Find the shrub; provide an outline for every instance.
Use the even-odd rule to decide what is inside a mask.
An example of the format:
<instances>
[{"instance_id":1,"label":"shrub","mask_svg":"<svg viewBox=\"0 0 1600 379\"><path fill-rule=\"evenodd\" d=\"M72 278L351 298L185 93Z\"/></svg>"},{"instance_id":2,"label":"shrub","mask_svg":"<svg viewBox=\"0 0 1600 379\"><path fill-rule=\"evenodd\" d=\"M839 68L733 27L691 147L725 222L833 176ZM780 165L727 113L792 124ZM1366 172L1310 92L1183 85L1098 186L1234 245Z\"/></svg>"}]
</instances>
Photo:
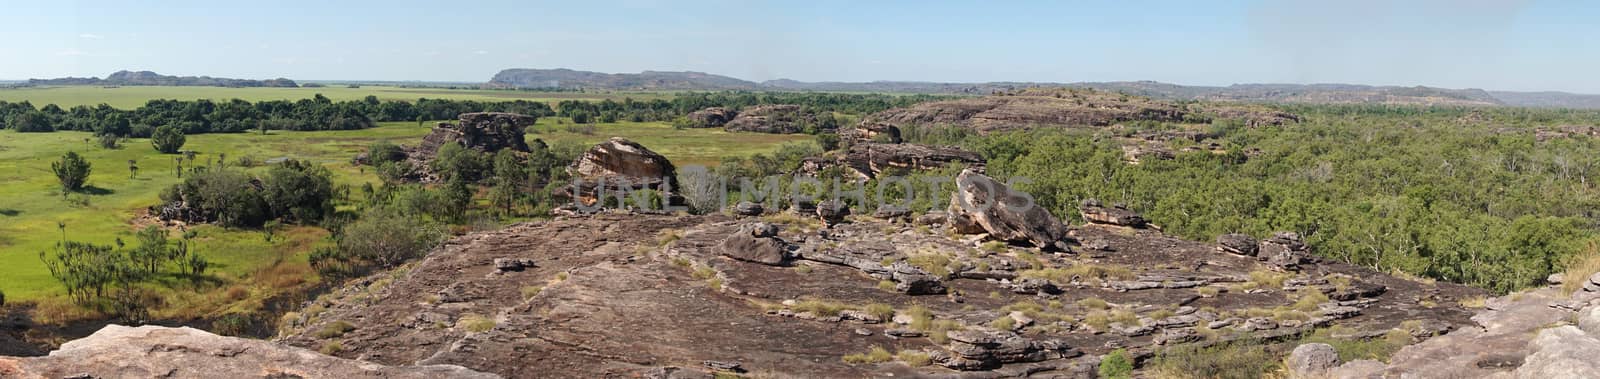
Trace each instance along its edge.
<instances>
[{"instance_id":1,"label":"shrub","mask_svg":"<svg viewBox=\"0 0 1600 379\"><path fill-rule=\"evenodd\" d=\"M917 367L928 366L931 362L931 357L927 354L919 351L903 350L896 353L896 359L907 364L908 366Z\"/></svg>"},{"instance_id":2,"label":"shrub","mask_svg":"<svg viewBox=\"0 0 1600 379\"><path fill-rule=\"evenodd\" d=\"M344 335L356 329L353 325L347 322L340 320L328 324L314 334L318 338L325 339L342 337Z\"/></svg>"},{"instance_id":3,"label":"shrub","mask_svg":"<svg viewBox=\"0 0 1600 379\"><path fill-rule=\"evenodd\" d=\"M334 209L333 202L334 194L330 172L326 168L308 161L300 161L291 159L277 164L271 168L263 182L262 189L265 200L275 218L308 223L320 223L325 216L332 214Z\"/></svg>"},{"instance_id":4,"label":"shrub","mask_svg":"<svg viewBox=\"0 0 1600 379\"><path fill-rule=\"evenodd\" d=\"M108 149L117 149L121 148L121 137L113 134L100 134L96 136L98 144L103 148Z\"/></svg>"},{"instance_id":5,"label":"shrub","mask_svg":"<svg viewBox=\"0 0 1600 379\"><path fill-rule=\"evenodd\" d=\"M884 348L880 346L873 346L869 352L864 354L859 353L847 355L842 358L845 363L854 364L863 364L887 362L893 360L894 355Z\"/></svg>"},{"instance_id":6,"label":"shrub","mask_svg":"<svg viewBox=\"0 0 1600 379\"><path fill-rule=\"evenodd\" d=\"M482 315L474 314L466 314L457 322L457 326L474 333L479 333L486 332L493 329L496 325L495 321Z\"/></svg>"},{"instance_id":7,"label":"shrub","mask_svg":"<svg viewBox=\"0 0 1600 379\"><path fill-rule=\"evenodd\" d=\"M186 138L183 131L171 125L167 125L156 128L151 136L151 142L156 151L166 154L176 154L186 142Z\"/></svg>"},{"instance_id":8,"label":"shrub","mask_svg":"<svg viewBox=\"0 0 1600 379\"><path fill-rule=\"evenodd\" d=\"M1116 349L1103 357L1099 365L1098 372L1099 377L1105 379L1124 379L1131 378L1133 368L1133 363L1125 349Z\"/></svg>"},{"instance_id":9,"label":"shrub","mask_svg":"<svg viewBox=\"0 0 1600 379\"><path fill-rule=\"evenodd\" d=\"M1152 365L1159 376L1170 377L1225 378L1257 378L1276 369L1280 360L1266 350L1260 342L1243 340L1235 342L1203 347L1190 344L1184 344L1166 348L1155 357Z\"/></svg>"},{"instance_id":10,"label":"shrub","mask_svg":"<svg viewBox=\"0 0 1600 379\"><path fill-rule=\"evenodd\" d=\"M90 163L84 159L77 153L69 151L59 160L52 163L51 167L52 171L57 178L63 190L69 192L75 192L80 190L84 187L92 169Z\"/></svg>"},{"instance_id":11,"label":"shrub","mask_svg":"<svg viewBox=\"0 0 1600 379\"><path fill-rule=\"evenodd\" d=\"M367 149L367 164L373 166L379 166L385 163L400 161L406 159L406 153L398 146L386 140L380 140L369 145Z\"/></svg>"},{"instance_id":12,"label":"shrub","mask_svg":"<svg viewBox=\"0 0 1600 379\"><path fill-rule=\"evenodd\" d=\"M413 217L406 217L394 212L379 209L367 212L359 219L345 226L336 242L338 260L362 266L391 267L408 260L420 257L442 240L444 234L437 226Z\"/></svg>"},{"instance_id":13,"label":"shrub","mask_svg":"<svg viewBox=\"0 0 1600 379\"><path fill-rule=\"evenodd\" d=\"M323 344L319 351L323 354L328 355L332 355L342 351L344 349L341 343L336 341L330 341Z\"/></svg>"},{"instance_id":14,"label":"shrub","mask_svg":"<svg viewBox=\"0 0 1600 379\"><path fill-rule=\"evenodd\" d=\"M895 311L892 306L880 303L872 303L865 307L864 311L873 316L886 322L892 319L895 314Z\"/></svg>"}]
</instances>

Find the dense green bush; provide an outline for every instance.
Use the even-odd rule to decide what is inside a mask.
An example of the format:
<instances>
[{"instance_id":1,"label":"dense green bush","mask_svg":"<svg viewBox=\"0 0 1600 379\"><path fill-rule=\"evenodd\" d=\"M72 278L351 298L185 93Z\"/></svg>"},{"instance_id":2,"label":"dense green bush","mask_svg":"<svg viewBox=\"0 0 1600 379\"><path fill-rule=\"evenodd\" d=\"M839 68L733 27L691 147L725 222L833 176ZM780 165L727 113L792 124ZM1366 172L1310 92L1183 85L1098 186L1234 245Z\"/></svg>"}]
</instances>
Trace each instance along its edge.
<instances>
[{"instance_id":1,"label":"dense green bush","mask_svg":"<svg viewBox=\"0 0 1600 379\"><path fill-rule=\"evenodd\" d=\"M186 141L186 137L183 132L178 127L170 126L163 126L155 129L151 137L151 142L154 148L159 152L166 154L177 154Z\"/></svg>"},{"instance_id":2,"label":"dense green bush","mask_svg":"<svg viewBox=\"0 0 1600 379\"><path fill-rule=\"evenodd\" d=\"M258 227L273 219L310 224L318 223L333 212L334 191L331 182L331 174L325 168L310 162L288 160L274 165L263 178L256 178L241 170L215 167L197 167L180 183L163 191L160 196L164 204L183 204L195 211L200 218L197 222L213 221L228 227Z\"/></svg>"},{"instance_id":3,"label":"dense green bush","mask_svg":"<svg viewBox=\"0 0 1600 379\"><path fill-rule=\"evenodd\" d=\"M1102 358L1097 371L1100 379L1126 379L1131 377L1133 366L1133 362L1124 349L1116 349Z\"/></svg>"},{"instance_id":4,"label":"dense green bush","mask_svg":"<svg viewBox=\"0 0 1600 379\"><path fill-rule=\"evenodd\" d=\"M56 176L60 185L65 192L75 192L83 189L92 170L91 164L75 152L68 151L62 158L51 164L52 173Z\"/></svg>"},{"instance_id":5,"label":"dense green bush","mask_svg":"<svg viewBox=\"0 0 1600 379\"><path fill-rule=\"evenodd\" d=\"M1600 140L1576 137L1536 142L1531 127L1600 120L1600 112L1510 109L1307 106L1289 109L1306 116L1305 122L1278 127L1239 128L1220 136L1229 153L1180 152L1171 160L1148 159L1137 165L1124 164L1119 142L1106 132L1040 131L956 137L960 144L985 154L991 175L1030 179L1018 187L1056 214L1076 219L1076 204L1086 197L1127 204L1168 232L1204 242L1226 233L1243 232L1262 237L1279 230L1300 232L1321 256L1386 272L1400 271L1504 292L1535 285L1562 266L1586 242L1599 236L1591 218L1600 202L1592 176L1600 171ZM1469 125L1458 121L1472 113L1492 120ZM1245 156L1246 149L1260 149L1260 155ZM909 133L915 135L951 135L942 133Z\"/></svg>"}]
</instances>

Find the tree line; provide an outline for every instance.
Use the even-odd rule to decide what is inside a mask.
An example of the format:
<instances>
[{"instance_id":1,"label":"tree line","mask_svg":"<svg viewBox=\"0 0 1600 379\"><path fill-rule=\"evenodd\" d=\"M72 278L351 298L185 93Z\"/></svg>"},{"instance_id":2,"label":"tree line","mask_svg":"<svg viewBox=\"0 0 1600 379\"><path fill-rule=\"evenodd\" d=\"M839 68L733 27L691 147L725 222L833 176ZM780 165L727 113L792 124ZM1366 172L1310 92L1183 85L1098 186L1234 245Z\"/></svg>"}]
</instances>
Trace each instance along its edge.
<instances>
[{"instance_id":1,"label":"tree line","mask_svg":"<svg viewBox=\"0 0 1600 379\"><path fill-rule=\"evenodd\" d=\"M48 132L60 130L83 131L118 137L148 138L161 126L171 126L185 134L226 133L273 130L351 130L369 128L378 122L439 120L452 119L462 113L490 111L542 115L553 114L547 103L523 100L490 102L422 98L415 101L381 101L372 95L361 100L335 102L318 93L311 98L292 101L278 100L252 102L236 99L226 101L198 100L189 101L158 99L132 110L117 109L105 104L94 106L76 106L65 109L52 104L37 108L27 101L14 103L0 101L0 129L11 129L21 132Z\"/></svg>"}]
</instances>

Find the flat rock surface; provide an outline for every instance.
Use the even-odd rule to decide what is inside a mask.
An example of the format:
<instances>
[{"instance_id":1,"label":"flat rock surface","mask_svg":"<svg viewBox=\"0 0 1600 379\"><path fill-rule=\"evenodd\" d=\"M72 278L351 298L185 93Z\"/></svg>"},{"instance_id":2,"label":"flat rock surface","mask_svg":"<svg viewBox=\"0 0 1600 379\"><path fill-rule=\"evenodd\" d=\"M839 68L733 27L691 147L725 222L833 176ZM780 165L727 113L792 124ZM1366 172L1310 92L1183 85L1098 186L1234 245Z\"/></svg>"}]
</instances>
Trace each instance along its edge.
<instances>
[{"instance_id":1,"label":"flat rock surface","mask_svg":"<svg viewBox=\"0 0 1600 379\"><path fill-rule=\"evenodd\" d=\"M396 378L497 378L500 376L447 365L411 366L389 366L327 356L309 350L284 346L265 341L219 336L192 328L130 327L111 325L88 337L66 343L46 357L20 358L0 357L0 378L56 378L79 377L106 378L211 378L220 376L286 378L350 378L373 377Z\"/></svg>"}]
</instances>

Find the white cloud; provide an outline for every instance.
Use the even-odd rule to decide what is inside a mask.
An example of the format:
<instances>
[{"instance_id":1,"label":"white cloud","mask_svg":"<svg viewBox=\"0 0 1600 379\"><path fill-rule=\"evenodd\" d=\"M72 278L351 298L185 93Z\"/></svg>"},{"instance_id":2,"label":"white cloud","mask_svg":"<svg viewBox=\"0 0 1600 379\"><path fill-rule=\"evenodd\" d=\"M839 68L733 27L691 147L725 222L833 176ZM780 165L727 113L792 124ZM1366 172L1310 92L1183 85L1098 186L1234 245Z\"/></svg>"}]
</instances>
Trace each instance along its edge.
<instances>
[{"instance_id":1,"label":"white cloud","mask_svg":"<svg viewBox=\"0 0 1600 379\"><path fill-rule=\"evenodd\" d=\"M96 39L94 40L104 39L105 37L101 35L89 33L82 33L84 34L79 34L79 37L85 39Z\"/></svg>"},{"instance_id":2,"label":"white cloud","mask_svg":"<svg viewBox=\"0 0 1600 379\"><path fill-rule=\"evenodd\" d=\"M489 54L489 52L484 50L479 50L472 52L477 55L484 55Z\"/></svg>"},{"instance_id":3,"label":"white cloud","mask_svg":"<svg viewBox=\"0 0 1600 379\"><path fill-rule=\"evenodd\" d=\"M89 53L75 48L68 48L66 49L61 49L56 52L56 55L61 56L86 56L90 55Z\"/></svg>"}]
</instances>

